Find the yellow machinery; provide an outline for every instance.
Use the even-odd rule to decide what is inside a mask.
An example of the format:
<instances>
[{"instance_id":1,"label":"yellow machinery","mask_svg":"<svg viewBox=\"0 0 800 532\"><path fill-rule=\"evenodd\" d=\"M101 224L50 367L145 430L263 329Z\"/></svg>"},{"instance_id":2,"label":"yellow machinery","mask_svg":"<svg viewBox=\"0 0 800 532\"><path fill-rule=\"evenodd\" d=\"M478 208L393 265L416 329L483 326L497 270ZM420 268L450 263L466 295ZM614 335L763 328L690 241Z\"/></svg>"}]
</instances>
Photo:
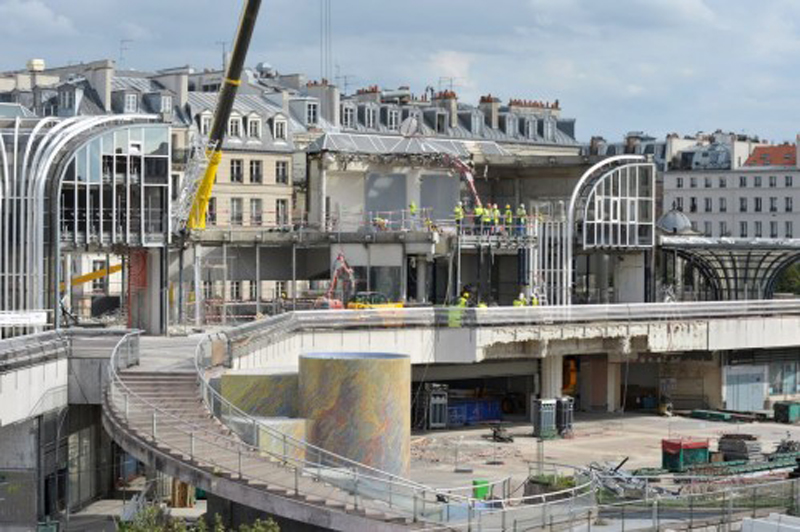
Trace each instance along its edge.
<instances>
[{"instance_id":1,"label":"yellow machinery","mask_svg":"<svg viewBox=\"0 0 800 532\"><path fill-rule=\"evenodd\" d=\"M241 83L241 77L245 59L259 11L261 0L246 0L234 42L230 61L220 91L212 125L210 130L207 156L209 161L202 179L194 196L192 206L187 224L189 230L205 229L207 208L211 197L217 171L222 155L222 145L238 88Z\"/></svg>"},{"instance_id":2,"label":"yellow machinery","mask_svg":"<svg viewBox=\"0 0 800 532\"><path fill-rule=\"evenodd\" d=\"M99 269L80 276L74 277L70 280L70 286L76 286L99 279L103 277L109 276L122 270L122 264L118 264L107 268ZM65 283L61 283L61 290L65 290Z\"/></svg>"}]
</instances>

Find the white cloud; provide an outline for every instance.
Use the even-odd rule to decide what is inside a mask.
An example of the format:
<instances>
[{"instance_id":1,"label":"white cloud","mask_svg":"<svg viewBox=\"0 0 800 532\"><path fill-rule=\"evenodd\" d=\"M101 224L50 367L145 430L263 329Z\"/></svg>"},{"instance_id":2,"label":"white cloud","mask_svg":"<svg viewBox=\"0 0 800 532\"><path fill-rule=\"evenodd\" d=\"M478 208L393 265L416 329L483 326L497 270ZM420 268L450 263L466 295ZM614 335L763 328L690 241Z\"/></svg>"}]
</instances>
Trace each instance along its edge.
<instances>
[{"instance_id":1,"label":"white cloud","mask_svg":"<svg viewBox=\"0 0 800 532\"><path fill-rule=\"evenodd\" d=\"M134 40L135 41L149 40L153 38L152 32L146 28L140 25L130 21L126 21L121 24L120 27L125 38Z\"/></svg>"},{"instance_id":2,"label":"white cloud","mask_svg":"<svg viewBox=\"0 0 800 532\"><path fill-rule=\"evenodd\" d=\"M471 74L471 69L474 59L472 54L449 50L441 50L431 55L428 61L428 71L436 78L435 82L442 78L443 83L452 77L453 85L457 87L463 96L467 96L476 86Z\"/></svg>"},{"instance_id":3,"label":"white cloud","mask_svg":"<svg viewBox=\"0 0 800 532\"><path fill-rule=\"evenodd\" d=\"M44 38L74 35L76 31L72 21L67 17L56 12L40 0L0 0L0 21L2 21L3 31L14 36L29 36L36 35Z\"/></svg>"}]
</instances>

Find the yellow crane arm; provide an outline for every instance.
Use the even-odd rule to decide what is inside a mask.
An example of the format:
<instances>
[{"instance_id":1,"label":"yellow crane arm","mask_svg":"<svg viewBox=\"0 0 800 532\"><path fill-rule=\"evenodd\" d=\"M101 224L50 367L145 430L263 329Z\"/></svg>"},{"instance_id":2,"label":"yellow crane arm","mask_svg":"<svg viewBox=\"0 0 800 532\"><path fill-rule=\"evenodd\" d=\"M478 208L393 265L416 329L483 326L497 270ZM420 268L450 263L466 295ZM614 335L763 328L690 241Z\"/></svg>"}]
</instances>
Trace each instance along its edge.
<instances>
[{"instance_id":1,"label":"yellow crane arm","mask_svg":"<svg viewBox=\"0 0 800 532\"><path fill-rule=\"evenodd\" d=\"M80 276L74 277L70 280L70 286L76 286L117 273L122 270L122 264L118 264L110 267L92 271L92 272ZM65 285L62 281L61 286L61 290L64 290Z\"/></svg>"}]
</instances>

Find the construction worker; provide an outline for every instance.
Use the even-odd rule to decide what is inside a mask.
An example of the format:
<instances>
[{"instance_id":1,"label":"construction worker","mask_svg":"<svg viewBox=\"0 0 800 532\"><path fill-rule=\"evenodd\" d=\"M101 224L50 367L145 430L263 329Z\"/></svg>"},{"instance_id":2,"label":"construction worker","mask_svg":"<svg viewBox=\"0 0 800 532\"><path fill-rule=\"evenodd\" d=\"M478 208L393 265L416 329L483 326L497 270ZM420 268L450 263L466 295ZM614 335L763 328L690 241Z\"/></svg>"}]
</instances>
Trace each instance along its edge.
<instances>
[{"instance_id":1,"label":"construction worker","mask_svg":"<svg viewBox=\"0 0 800 532\"><path fill-rule=\"evenodd\" d=\"M530 306L534 306L534 307L539 305L539 301L536 295L535 294L531 294L530 302Z\"/></svg>"},{"instance_id":2,"label":"construction worker","mask_svg":"<svg viewBox=\"0 0 800 532\"><path fill-rule=\"evenodd\" d=\"M464 211L463 204L460 200L454 208L454 217L458 231L461 232L463 223L464 215Z\"/></svg>"},{"instance_id":3,"label":"construction worker","mask_svg":"<svg viewBox=\"0 0 800 532\"><path fill-rule=\"evenodd\" d=\"M501 214L497 204L495 203L492 208L492 219L494 226L494 231L499 232L501 220Z\"/></svg>"},{"instance_id":4,"label":"construction worker","mask_svg":"<svg viewBox=\"0 0 800 532\"><path fill-rule=\"evenodd\" d=\"M516 232L518 234L522 234L527 222L527 213L526 208L524 204L520 204L516 210L517 225Z\"/></svg>"},{"instance_id":5,"label":"construction worker","mask_svg":"<svg viewBox=\"0 0 800 532\"><path fill-rule=\"evenodd\" d=\"M521 292L518 297L518 298L513 301L513 306L516 307L523 307L527 305L527 302L524 293Z\"/></svg>"},{"instance_id":6,"label":"construction worker","mask_svg":"<svg viewBox=\"0 0 800 532\"><path fill-rule=\"evenodd\" d=\"M464 292L458 300L458 302L457 306L460 307L464 308L468 306L469 300L469 294L468 292Z\"/></svg>"},{"instance_id":7,"label":"construction worker","mask_svg":"<svg viewBox=\"0 0 800 532\"><path fill-rule=\"evenodd\" d=\"M506 226L506 230L510 232L514 222L513 211L508 203L505 208L504 215L504 222Z\"/></svg>"},{"instance_id":8,"label":"construction worker","mask_svg":"<svg viewBox=\"0 0 800 532\"><path fill-rule=\"evenodd\" d=\"M482 233L489 233L491 225L493 216L493 210L491 204L489 204L483 209L483 214L481 219L482 229Z\"/></svg>"},{"instance_id":9,"label":"construction worker","mask_svg":"<svg viewBox=\"0 0 800 532\"><path fill-rule=\"evenodd\" d=\"M417 204L413 201L412 201L409 206L409 213L411 217L415 217L418 211Z\"/></svg>"},{"instance_id":10,"label":"construction worker","mask_svg":"<svg viewBox=\"0 0 800 532\"><path fill-rule=\"evenodd\" d=\"M488 308L488 306L485 302L481 301L477 304L477 308L482 308L480 309Z\"/></svg>"},{"instance_id":11,"label":"construction worker","mask_svg":"<svg viewBox=\"0 0 800 532\"><path fill-rule=\"evenodd\" d=\"M478 203L475 207L473 214L472 221L473 229L475 233L479 233L479 227L482 222L482 218L484 213L484 207Z\"/></svg>"}]
</instances>

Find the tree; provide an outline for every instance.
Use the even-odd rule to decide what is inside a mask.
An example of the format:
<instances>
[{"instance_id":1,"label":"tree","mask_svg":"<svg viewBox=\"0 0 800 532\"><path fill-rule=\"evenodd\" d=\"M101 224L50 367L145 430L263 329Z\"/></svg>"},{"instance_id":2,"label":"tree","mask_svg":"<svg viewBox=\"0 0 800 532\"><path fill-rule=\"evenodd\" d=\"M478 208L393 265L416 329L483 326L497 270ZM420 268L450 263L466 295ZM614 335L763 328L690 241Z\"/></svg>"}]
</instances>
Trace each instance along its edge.
<instances>
[{"instance_id":1,"label":"tree","mask_svg":"<svg viewBox=\"0 0 800 532\"><path fill-rule=\"evenodd\" d=\"M787 293L800 294L800 262L796 262L784 270L778 279L775 291Z\"/></svg>"},{"instance_id":2,"label":"tree","mask_svg":"<svg viewBox=\"0 0 800 532\"><path fill-rule=\"evenodd\" d=\"M184 520L171 517L161 508L157 506L151 505L143 509L131 523L120 523L118 530L122 532L280 532L279 526L271 519L263 520L259 519L250 525L242 525L237 529L229 529L225 527L219 514L215 515L214 523L210 530L204 519L200 519L197 525L189 527Z\"/></svg>"}]
</instances>

